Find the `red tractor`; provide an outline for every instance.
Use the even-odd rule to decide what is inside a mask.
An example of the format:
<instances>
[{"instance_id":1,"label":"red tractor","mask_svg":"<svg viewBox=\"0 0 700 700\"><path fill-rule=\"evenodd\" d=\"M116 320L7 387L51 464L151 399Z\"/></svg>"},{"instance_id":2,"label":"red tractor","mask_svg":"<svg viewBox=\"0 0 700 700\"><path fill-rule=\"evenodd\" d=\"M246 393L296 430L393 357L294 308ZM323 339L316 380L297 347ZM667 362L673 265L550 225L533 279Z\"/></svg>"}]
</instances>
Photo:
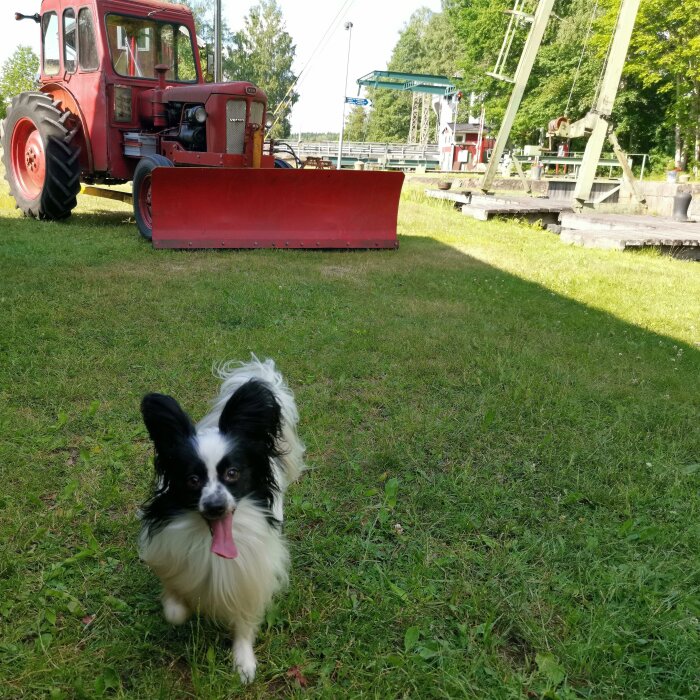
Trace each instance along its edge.
<instances>
[{"instance_id":1,"label":"red tractor","mask_svg":"<svg viewBox=\"0 0 700 700\"><path fill-rule=\"evenodd\" d=\"M16 19L32 19L40 25L42 42L40 89L15 96L5 118L2 141L6 179L19 209L37 219L60 219L70 215L80 191L99 196L131 199L139 232L157 247L194 248L219 247L286 247L347 248L396 247L396 218L403 175L399 173L293 169L275 158L274 142L265 141L267 98L263 91L250 82L208 83L204 80L192 15L188 7L152 0L43 0L40 13L30 16L16 14ZM94 185L116 185L132 181L132 195Z\"/></svg>"}]
</instances>

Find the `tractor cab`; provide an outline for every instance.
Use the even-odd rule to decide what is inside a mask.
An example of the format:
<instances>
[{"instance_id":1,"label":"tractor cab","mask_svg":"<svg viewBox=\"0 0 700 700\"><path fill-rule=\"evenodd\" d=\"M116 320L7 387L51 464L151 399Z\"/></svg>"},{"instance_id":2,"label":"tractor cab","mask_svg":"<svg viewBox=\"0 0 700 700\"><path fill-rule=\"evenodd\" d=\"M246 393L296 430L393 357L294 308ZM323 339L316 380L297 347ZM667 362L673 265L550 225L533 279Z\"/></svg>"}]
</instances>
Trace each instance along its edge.
<instances>
[{"instance_id":1,"label":"tractor cab","mask_svg":"<svg viewBox=\"0 0 700 700\"><path fill-rule=\"evenodd\" d=\"M172 21L164 21L151 17L137 17L112 13L108 13L105 18L106 32L112 69L117 76L147 80L158 80L159 76L156 67L162 65L167 67L164 76L166 83L195 83L199 81L199 62L195 59L196 53L194 39L187 25Z\"/></svg>"}]
</instances>

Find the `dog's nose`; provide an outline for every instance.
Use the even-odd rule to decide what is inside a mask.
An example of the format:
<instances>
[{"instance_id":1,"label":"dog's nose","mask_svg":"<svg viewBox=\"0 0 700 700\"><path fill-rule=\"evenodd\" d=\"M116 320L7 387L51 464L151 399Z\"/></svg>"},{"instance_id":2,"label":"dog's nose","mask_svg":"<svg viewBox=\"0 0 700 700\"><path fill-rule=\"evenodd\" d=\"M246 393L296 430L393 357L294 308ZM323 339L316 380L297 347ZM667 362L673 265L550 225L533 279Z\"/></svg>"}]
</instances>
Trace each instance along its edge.
<instances>
[{"instance_id":1,"label":"dog's nose","mask_svg":"<svg viewBox=\"0 0 700 700\"><path fill-rule=\"evenodd\" d=\"M201 510L204 517L211 520L215 520L223 517L226 512L226 504L222 501L210 501L202 503Z\"/></svg>"}]
</instances>

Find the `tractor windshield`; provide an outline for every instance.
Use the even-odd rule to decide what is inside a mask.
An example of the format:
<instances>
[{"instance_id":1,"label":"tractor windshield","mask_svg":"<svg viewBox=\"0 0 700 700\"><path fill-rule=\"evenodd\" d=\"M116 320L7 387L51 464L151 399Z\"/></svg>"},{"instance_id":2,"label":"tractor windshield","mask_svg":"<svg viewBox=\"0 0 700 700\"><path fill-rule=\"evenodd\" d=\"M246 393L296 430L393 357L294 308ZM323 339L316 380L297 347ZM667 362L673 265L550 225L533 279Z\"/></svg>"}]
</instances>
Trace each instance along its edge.
<instances>
[{"instance_id":1,"label":"tractor windshield","mask_svg":"<svg viewBox=\"0 0 700 700\"><path fill-rule=\"evenodd\" d=\"M157 78L155 67L160 64L168 65L169 69L165 80L177 82L196 82L197 76L192 40L189 30L183 25L156 21L149 19L110 14L107 18L107 30L112 63L116 72L123 76L141 78Z\"/></svg>"}]
</instances>

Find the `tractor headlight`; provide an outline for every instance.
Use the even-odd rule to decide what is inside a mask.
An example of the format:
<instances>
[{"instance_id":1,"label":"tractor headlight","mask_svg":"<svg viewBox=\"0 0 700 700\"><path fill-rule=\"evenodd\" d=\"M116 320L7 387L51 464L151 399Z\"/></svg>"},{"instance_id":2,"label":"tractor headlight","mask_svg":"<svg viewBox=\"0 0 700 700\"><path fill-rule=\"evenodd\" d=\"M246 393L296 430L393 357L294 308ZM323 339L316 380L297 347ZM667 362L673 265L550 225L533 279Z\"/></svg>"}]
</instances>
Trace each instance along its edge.
<instances>
[{"instance_id":1,"label":"tractor headlight","mask_svg":"<svg viewBox=\"0 0 700 700\"><path fill-rule=\"evenodd\" d=\"M188 109L186 114L187 120L192 124L204 124L207 118L207 114L205 109L202 105Z\"/></svg>"}]
</instances>

